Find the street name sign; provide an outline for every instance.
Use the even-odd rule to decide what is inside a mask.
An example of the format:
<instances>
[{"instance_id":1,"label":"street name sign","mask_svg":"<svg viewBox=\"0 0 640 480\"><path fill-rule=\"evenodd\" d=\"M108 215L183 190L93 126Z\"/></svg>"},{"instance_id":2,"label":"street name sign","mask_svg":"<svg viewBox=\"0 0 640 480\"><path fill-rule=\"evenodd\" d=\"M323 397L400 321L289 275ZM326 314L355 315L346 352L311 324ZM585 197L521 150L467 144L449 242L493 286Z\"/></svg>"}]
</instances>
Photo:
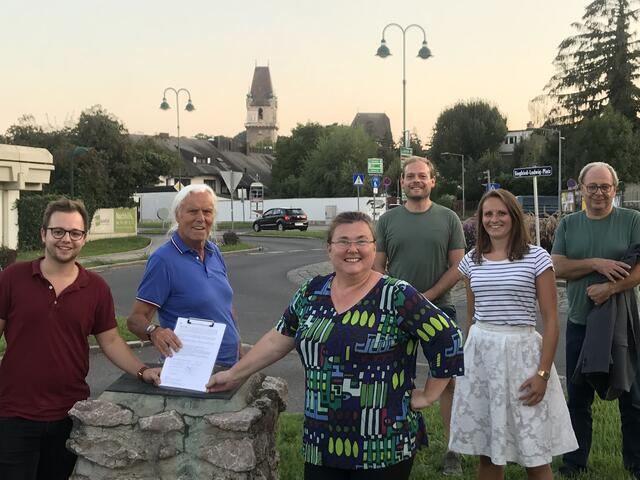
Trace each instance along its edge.
<instances>
[{"instance_id":1,"label":"street name sign","mask_svg":"<svg viewBox=\"0 0 640 480\"><path fill-rule=\"evenodd\" d=\"M541 167L535 166L531 167L514 168L513 173L514 177L519 178L527 177L544 176L552 176L552 166L543 166Z\"/></svg>"},{"instance_id":2,"label":"street name sign","mask_svg":"<svg viewBox=\"0 0 640 480\"><path fill-rule=\"evenodd\" d=\"M413 152L411 147L400 147L400 156L403 157L408 157L412 156Z\"/></svg>"},{"instance_id":3,"label":"street name sign","mask_svg":"<svg viewBox=\"0 0 640 480\"><path fill-rule=\"evenodd\" d=\"M368 158L368 173L371 174L383 174L383 159L381 158Z\"/></svg>"}]
</instances>

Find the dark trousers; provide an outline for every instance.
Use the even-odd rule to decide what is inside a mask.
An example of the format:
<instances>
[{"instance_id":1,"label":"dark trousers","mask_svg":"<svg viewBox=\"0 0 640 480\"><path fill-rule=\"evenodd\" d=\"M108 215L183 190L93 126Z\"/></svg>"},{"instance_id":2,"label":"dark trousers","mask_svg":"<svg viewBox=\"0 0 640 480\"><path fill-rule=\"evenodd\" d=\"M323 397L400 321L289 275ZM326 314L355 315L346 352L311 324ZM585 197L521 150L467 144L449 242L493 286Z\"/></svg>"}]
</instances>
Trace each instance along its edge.
<instances>
[{"instance_id":1,"label":"dark trousers","mask_svg":"<svg viewBox=\"0 0 640 480\"><path fill-rule=\"evenodd\" d=\"M70 418L52 422L33 421L17 417L0 417L0 480L67 480L72 473L76 460L76 455L67 450L65 445L71 431L72 423Z\"/></svg>"},{"instance_id":2,"label":"dark trousers","mask_svg":"<svg viewBox=\"0 0 640 480\"><path fill-rule=\"evenodd\" d=\"M410 474L414 458L409 459L385 468L361 470L350 470L319 466L308 463L304 464L304 480L407 480Z\"/></svg>"},{"instance_id":3,"label":"dark trousers","mask_svg":"<svg viewBox=\"0 0 640 480\"><path fill-rule=\"evenodd\" d=\"M566 332L566 357L568 398L568 407L573 428L579 444L578 450L565 454L562 459L566 465L586 468L592 441L592 414L591 407L594 400L595 390L588 384L576 385L570 380L575 370L586 332L586 327L568 321ZM623 451L623 461L626 469L636 474L640 474L640 409L633 407L631 393L623 393L618 402L621 420Z\"/></svg>"}]
</instances>

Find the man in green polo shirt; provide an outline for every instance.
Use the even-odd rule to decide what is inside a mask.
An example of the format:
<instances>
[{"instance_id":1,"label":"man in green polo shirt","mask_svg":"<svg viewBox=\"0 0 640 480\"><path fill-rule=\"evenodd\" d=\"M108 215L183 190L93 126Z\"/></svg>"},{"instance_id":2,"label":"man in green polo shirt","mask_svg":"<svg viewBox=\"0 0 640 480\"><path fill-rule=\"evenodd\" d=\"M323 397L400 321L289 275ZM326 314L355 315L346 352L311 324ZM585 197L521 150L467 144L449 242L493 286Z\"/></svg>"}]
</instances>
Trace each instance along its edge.
<instances>
[{"instance_id":1,"label":"man in green polo shirt","mask_svg":"<svg viewBox=\"0 0 640 480\"><path fill-rule=\"evenodd\" d=\"M618 184L618 177L615 171L608 163L594 162L586 165L579 174L579 181L586 209L563 218L556 230L552 253L556 276L567 280L568 318L566 333L566 358L567 380L573 376L585 336L587 315L594 305L603 304L611 295L636 287L640 282L640 264L633 268L619 260L632 245L640 244L640 213L629 209L614 207L613 202ZM591 406L594 399L594 389L587 383L577 385L568 380L568 405L572 423L579 445L578 450L564 455L560 472L567 477L586 470L592 436ZM640 480L640 410L634 407L630 393L623 393L618 400L621 414L624 467ZM602 282L603 276L608 281Z\"/></svg>"},{"instance_id":2,"label":"man in green polo shirt","mask_svg":"<svg viewBox=\"0 0 640 480\"><path fill-rule=\"evenodd\" d=\"M380 218L377 228L377 252L373 268L382 273L388 272L391 276L407 281L455 321L456 313L449 291L460 278L457 267L465 252L464 234L460 220L453 211L432 201L429 196L436 182L434 165L427 159L422 157L414 156L408 159L403 168L401 184L407 198L406 204L387 212ZM440 398L440 411L446 436L448 441L454 388L455 384L453 378ZM459 456L453 452L447 452L444 461L443 475L457 475L462 473Z\"/></svg>"}]
</instances>

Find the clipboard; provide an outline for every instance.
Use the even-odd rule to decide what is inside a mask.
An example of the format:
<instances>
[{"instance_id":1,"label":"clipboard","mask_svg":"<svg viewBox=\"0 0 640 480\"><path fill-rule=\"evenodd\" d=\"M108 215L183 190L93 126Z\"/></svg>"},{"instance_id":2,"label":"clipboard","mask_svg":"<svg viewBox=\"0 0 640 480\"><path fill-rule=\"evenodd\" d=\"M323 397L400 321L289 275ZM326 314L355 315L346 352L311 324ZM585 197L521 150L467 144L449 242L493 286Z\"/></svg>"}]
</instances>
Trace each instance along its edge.
<instances>
[{"instance_id":1,"label":"clipboard","mask_svg":"<svg viewBox=\"0 0 640 480\"><path fill-rule=\"evenodd\" d=\"M182 348L172 356L166 358L160 375L161 379L160 387L190 391L206 392L206 386L214 367L223 340L226 324L208 319L178 317L174 331L182 343Z\"/></svg>"}]
</instances>

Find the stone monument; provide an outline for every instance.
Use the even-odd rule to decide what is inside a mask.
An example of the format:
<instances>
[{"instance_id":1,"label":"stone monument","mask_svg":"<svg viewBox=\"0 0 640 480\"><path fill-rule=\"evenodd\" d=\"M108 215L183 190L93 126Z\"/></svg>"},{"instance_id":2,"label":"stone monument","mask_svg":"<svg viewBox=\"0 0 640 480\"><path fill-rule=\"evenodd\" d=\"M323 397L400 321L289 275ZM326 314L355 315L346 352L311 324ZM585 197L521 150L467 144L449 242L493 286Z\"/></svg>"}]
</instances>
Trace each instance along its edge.
<instances>
[{"instance_id":1,"label":"stone monument","mask_svg":"<svg viewBox=\"0 0 640 480\"><path fill-rule=\"evenodd\" d=\"M202 480L209 479L232 480L274 480L278 478L277 470L278 460L275 441L279 414L286 407L287 385L283 379L254 374L238 389L230 394L195 394L166 390L141 383L129 376L121 378L97 399L77 402L70 412L74 425L67 447L79 456L71 480Z\"/></svg>"}]
</instances>

